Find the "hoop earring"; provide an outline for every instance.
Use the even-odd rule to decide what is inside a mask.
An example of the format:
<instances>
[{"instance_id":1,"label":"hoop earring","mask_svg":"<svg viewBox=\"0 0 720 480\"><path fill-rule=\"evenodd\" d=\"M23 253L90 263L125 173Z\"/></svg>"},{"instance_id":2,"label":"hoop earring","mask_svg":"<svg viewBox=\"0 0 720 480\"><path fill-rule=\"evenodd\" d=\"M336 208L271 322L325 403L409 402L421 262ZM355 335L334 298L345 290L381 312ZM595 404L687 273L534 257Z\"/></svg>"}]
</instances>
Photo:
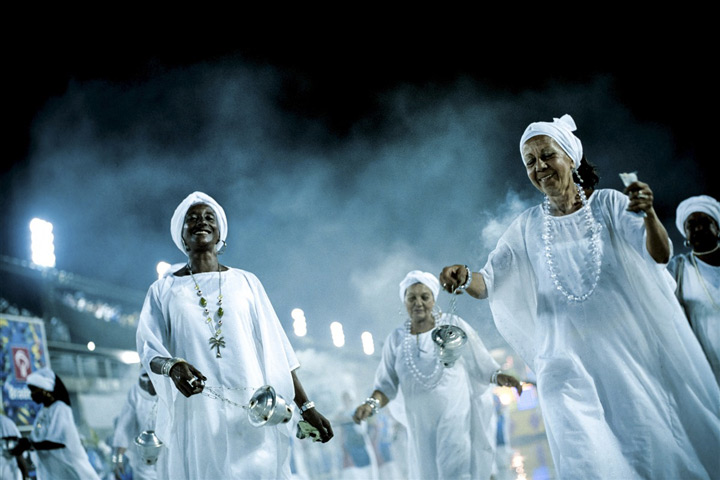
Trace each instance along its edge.
<instances>
[{"instance_id":1,"label":"hoop earring","mask_svg":"<svg viewBox=\"0 0 720 480\"><path fill-rule=\"evenodd\" d=\"M442 311L439 305L435 304L432 309L431 314L435 319L436 321L441 317L442 313Z\"/></svg>"},{"instance_id":2,"label":"hoop earring","mask_svg":"<svg viewBox=\"0 0 720 480\"><path fill-rule=\"evenodd\" d=\"M225 251L227 246L227 244L225 240L221 240L222 244L223 244L219 250L217 252L218 255L222 255Z\"/></svg>"},{"instance_id":3,"label":"hoop earring","mask_svg":"<svg viewBox=\"0 0 720 480\"><path fill-rule=\"evenodd\" d=\"M190 250L189 249L186 244L183 238L181 238L181 242L186 252Z\"/></svg>"},{"instance_id":4,"label":"hoop earring","mask_svg":"<svg viewBox=\"0 0 720 480\"><path fill-rule=\"evenodd\" d=\"M688 239L685 239L683 243L685 247L690 248L691 246L691 245Z\"/></svg>"}]
</instances>

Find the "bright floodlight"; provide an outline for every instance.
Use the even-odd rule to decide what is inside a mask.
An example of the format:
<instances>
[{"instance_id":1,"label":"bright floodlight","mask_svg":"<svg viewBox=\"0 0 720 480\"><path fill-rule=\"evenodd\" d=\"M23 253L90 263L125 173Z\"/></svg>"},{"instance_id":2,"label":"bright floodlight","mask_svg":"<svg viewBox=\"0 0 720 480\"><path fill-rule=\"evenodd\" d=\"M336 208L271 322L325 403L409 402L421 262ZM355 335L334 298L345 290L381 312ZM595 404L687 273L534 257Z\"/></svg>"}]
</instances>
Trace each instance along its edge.
<instances>
[{"instance_id":1,"label":"bright floodlight","mask_svg":"<svg viewBox=\"0 0 720 480\"><path fill-rule=\"evenodd\" d=\"M56 259L54 252L54 236L52 232L52 223L34 217L29 224L31 232L31 249L32 261L37 265L44 267L54 267Z\"/></svg>"},{"instance_id":2,"label":"bright floodlight","mask_svg":"<svg viewBox=\"0 0 720 480\"><path fill-rule=\"evenodd\" d=\"M361 336L363 351L366 355L372 355L374 352L374 344L372 334L366 331L361 334Z\"/></svg>"},{"instance_id":3,"label":"bright floodlight","mask_svg":"<svg viewBox=\"0 0 720 480\"><path fill-rule=\"evenodd\" d=\"M162 278L169 269L171 266L169 263L164 261L159 261L156 267L156 271L159 279Z\"/></svg>"},{"instance_id":4,"label":"bright floodlight","mask_svg":"<svg viewBox=\"0 0 720 480\"><path fill-rule=\"evenodd\" d=\"M345 342L345 338L343 330L342 324L338 322L332 322L330 325L332 339L333 343L336 347L340 347L344 346Z\"/></svg>"},{"instance_id":5,"label":"bright floodlight","mask_svg":"<svg viewBox=\"0 0 720 480\"><path fill-rule=\"evenodd\" d=\"M89 351L94 351L96 347L95 343L93 341L89 341L87 344L87 347Z\"/></svg>"},{"instance_id":6,"label":"bright floodlight","mask_svg":"<svg viewBox=\"0 0 720 480\"><path fill-rule=\"evenodd\" d=\"M303 310L299 308L296 308L291 311L291 316L294 320L293 325L294 332L296 336L301 337L305 336L307 333L307 326L305 316Z\"/></svg>"},{"instance_id":7,"label":"bright floodlight","mask_svg":"<svg viewBox=\"0 0 720 480\"><path fill-rule=\"evenodd\" d=\"M139 354L135 351L127 350L120 353L120 359L123 363L128 364L136 364L140 362Z\"/></svg>"}]
</instances>

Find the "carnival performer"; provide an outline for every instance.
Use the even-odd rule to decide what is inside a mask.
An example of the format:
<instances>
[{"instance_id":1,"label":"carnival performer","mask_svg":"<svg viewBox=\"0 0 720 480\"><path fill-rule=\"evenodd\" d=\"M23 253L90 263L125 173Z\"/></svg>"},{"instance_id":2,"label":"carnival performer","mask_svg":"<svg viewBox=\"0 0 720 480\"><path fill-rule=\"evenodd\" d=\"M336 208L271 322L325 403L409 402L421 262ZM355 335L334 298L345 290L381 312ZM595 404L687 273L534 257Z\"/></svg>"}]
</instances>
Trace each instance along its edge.
<instances>
[{"instance_id":1,"label":"carnival performer","mask_svg":"<svg viewBox=\"0 0 720 480\"><path fill-rule=\"evenodd\" d=\"M314 403L309 401L295 372L299 365L295 354L260 281L250 272L220 264L217 256L225 249L228 227L224 209L210 196L202 192L193 192L180 203L172 216L170 233L175 244L188 258L184 267L155 281L149 289L139 319L137 334L137 348L143 365L148 372L158 396L157 435L168 449L159 457L157 465L158 479L290 478L289 447L295 421L257 427L250 423L246 410L254 392L265 385L272 386L279 400L295 401L304 420L319 430L321 441L326 442L333 436L331 423L314 408Z\"/></svg>"},{"instance_id":2,"label":"carnival performer","mask_svg":"<svg viewBox=\"0 0 720 480\"><path fill-rule=\"evenodd\" d=\"M142 368L137 382L133 383L127 395L126 401L117 419L112 443L113 449L112 457L113 471L116 478L120 479L126 472L124 457L128 460L133 480L153 480L157 479L156 465L146 463L142 458L134 440L144 431L154 431L157 408L157 395L147 372Z\"/></svg>"},{"instance_id":3,"label":"carnival performer","mask_svg":"<svg viewBox=\"0 0 720 480\"><path fill-rule=\"evenodd\" d=\"M667 267L677 282L676 294L685 311L691 327L699 341L714 373L716 381L720 384L720 202L708 195L698 195L683 200L678 206L676 212L676 226L685 238L685 246L692 248L691 252L675 255Z\"/></svg>"},{"instance_id":4,"label":"carnival performer","mask_svg":"<svg viewBox=\"0 0 720 480\"><path fill-rule=\"evenodd\" d=\"M489 424L493 414L492 384L512 386L522 393L522 384L512 376L503 374L474 329L458 315L440 313L435 305L440 286L437 277L431 273L415 270L408 273L400 283L399 295L409 315L403 326L397 328L388 336L383 349L381 362L376 370L374 390L369 398L356 408L353 418L356 424L375 414L390 401L402 403L398 420L405 423L408 436L408 477L412 479L489 479L492 471L495 439ZM460 328L467 336L467 342L459 359L449 368L442 365L431 336L433 329L441 325L452 325Z\"/></svg>"},{"instance_id":5,"label":"carnival performer","mask_svg":"<svg viewBox=\"0 0 720 480\"><path fill-rule=\"evenodd\" d=\"M524 167L532 185L545 195L545 201L521 213L506 230L479 273L459 264L445 267L439 276L445 290L488 299L497 329L536 374L541 409L558 478L609 479L716 479L720 466L720 389L673 293L666 266L672 255L672 244L653 207L654 195L648 184L635 180L622 192L612 189L595 189L598 177L587 161L571 115L548 122L532 122L521 136L520 149Z\"/></svg>"},{"instance_id":6,"label":"carnival performer","mask_svg":"<svg viewBox=\"0 0 720 480\"><path fill-rule=\"evenodd\" d=\"M0 411L0 440L3 442L2 455L0 455L0 479L15 480L23 480L24 474L26 467L22 456L13 456L7 448L5 442L13 442L17 443L22 436L16 424L7 416Z\"/></svg>"},{"instance_id":7,"label":"carnival performer","mask_svg":"<svg viewBox=\"0 0 720 480\"><path fill-rule=\"evenodd\" d=\"M26 381L31 392L31 400L42 405L35 418L33 428L29 438L23 437L12 451L13 455L19 455L30 449L31 460L35 467L37 480L67 479L72 480L99 480L99 476L90 463L87 452L81 442L70 404L69 394L61 379L47 366L29 374Z\"/></svg>"}]
</instances>

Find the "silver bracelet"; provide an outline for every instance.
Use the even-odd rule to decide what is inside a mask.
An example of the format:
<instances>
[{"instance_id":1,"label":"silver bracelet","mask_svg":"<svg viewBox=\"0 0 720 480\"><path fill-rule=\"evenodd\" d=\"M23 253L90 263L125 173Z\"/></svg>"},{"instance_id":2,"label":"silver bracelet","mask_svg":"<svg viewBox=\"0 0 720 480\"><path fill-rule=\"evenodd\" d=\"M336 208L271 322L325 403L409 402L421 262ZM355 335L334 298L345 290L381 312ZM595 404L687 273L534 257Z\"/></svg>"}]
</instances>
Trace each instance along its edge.
<instances>
[{"instance_id":1,"label":"silver bracelet","mask_svg":"<svg viewBox=\"0 0 720 480\"><path fill-rule=\"evenodd\" d=\"M301 415L305 413L307 410L315 408L315 406L314 402L310 401L307 401L299 408Z\"/></svg>"},{"instance_id":2,"label":"silver bracelet","mask_svg":"<svg viewBox=\"0 0 720 480\"><path fill-rule=\"evenodd\" d=\"M467 289L470 285L472 281L472 273L468 265L464 265L467 271L467 277L466 281L462 286L461 284L458 288L463 290Z\"/></svg>"},{"instance_id":3,"label":"silver bracelet","mask_svg":"<svg viewBox=\"0 0 720 480\"><path fill-rule=\"evenodd\" d=\"M185 359L178 357L172 357L164 362L161 369L161 374L165 376L170 376L170 372L173 366L179 363L188 363Z\"/></svg>"},{"instance_id":4,"label":"silver bracelet","mask_svg":"<svg viewBox=\"0 0 720 480\"><path fill-rule=\"evenodd\" d=\"M378 413L380 407L379 402L380 401L373 397L369 397L365 400L364 404L365 404L371 407L372 411L372 412L370 416L374 415Z\"/></svg>"},{"instance_id":5,"label":"silver bracelet","mask_svg":"<svg viewBox=\"0 0 720 480\"><path fill-rule=\"evenodd\" d=\"M498 374L502 373L501 372L501 370L496 370L492 375L490 384L497 384L497 380Z\"/></svg>"}]
</instances>

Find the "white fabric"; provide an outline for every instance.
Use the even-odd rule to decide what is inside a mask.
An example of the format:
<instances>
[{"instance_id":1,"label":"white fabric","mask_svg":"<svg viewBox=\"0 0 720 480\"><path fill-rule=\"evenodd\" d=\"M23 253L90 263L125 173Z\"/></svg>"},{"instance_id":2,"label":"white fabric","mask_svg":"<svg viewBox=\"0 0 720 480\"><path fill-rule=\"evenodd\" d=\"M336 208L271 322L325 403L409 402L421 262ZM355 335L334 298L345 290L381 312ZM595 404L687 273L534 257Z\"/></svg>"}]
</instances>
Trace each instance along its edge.
<instances>
[{"instance_id":1,"label":"white fabric","mask_svg":"<svg viewBox=\"0 0 720 480\"><path fill-rule=\"evenodd\" d=\"M720 228L720 202L707 195L698 195L683 200L678 206L676 210L676 227L685 238L684 222L693 212L701 212L711 216Z\"/></svg>"},{"instance_id":2,"label":"white fabric","mask_svg":"<svg viewBox=\"0 0 720 480\"><path fill-rule=\"evenodd\" d=\"M421 283L428 287L431 291L433 293L434 299L437 299L440 288L439 281L436 276L430 273L417 270L413 270L406 275L399 285L399 293L401 302L405 302L405 293L408 287L417 283Z\"/></svg>"},{"instance_id":3,"label":"white fabric","mask_svg":"<svg viewBox=\"0 0 720 480\"><path fill-rule=\"evenodd\" d=\"M14 457L7 458L4 454L0 454L0 479L5 480L22 480L22 474L17 464L16 458ZM21 434L15 423L8 417L0 413L0 438L20 438Z\"/></svg>"},{"instance_id":4,"label":"white fabric","mask_svg":"<svg viewBox=\"0 0 720 480\"><path fill-rule=\"evenodd\" d=\"M521 137L520 144L520 151L522 157L523 147L527 140L535 136L544 135L553 138L563 149L574 162L575 168L579 168L583 155L582 141L572 133L577 129L576 125L573 119L568 113L559 118L554 118L552 122L536 122L529 124Z\"/></svg>"},{"instance_id":5,"label":"white fabric","mask_svg":"<svg viewBox=\"0 0 720 480\"><path fill-rule=\"evenodd\" d=\"M462 355L451 368L444 369L443 377L434 389L428 390L416 381L406 363L403 351L403 342L406 332L404 327L397 328L388 337L383 348L381 361L376 371L374 389L381 391L391 400L389 407L394 417L406 426L408 434L408 470L410 479L487 479L491 474L496 436L489 431L493 413L492 403L488 407L487 398L492 402L491 376L499 367L486 348L473 328L460 317L443 314L442 322L459 326L468 334L468 343ZM435 355L435 345L430 331L417 335L420 350L415 362L420 371L429 374L434 369ZM412 353L418 354L414 335Z\"/></svg>"},{"instance_id":6,"label":"white fabric","mask_svg":"<svg viewBox=\"0 0 720 480\"><path fill-rule=\"evenodd\" d=\"M182 236L182 232L185 216L189 208L196 204L207 204L214 210L220 235L220 239L217 244L216 248L220 247L227 237L228 229L227 218L223 208L210 196L202 192L196 191L187 196L176 208L171 220L170 232L174 243L186 256L188 254L183 245Z\"/></svg>"},{"instance_id":7,"label":"white fabric","mask_svg":"<svg viewBox=\"0 0 720 480\"><path fill-rule=\"evenodd\" d=\"M45 450L31 450L31 459L36 468L37 480L54 480L58 479L69 480L100 480L91 464L76 427L71 407L61 401L56 401L48 407L42 407L35 418L33 429L29 438L33 442L49 441L65 445L64 448Z\"/></svg>"},{"instance_id":8,"label":"white fabric","mask_svg":"<svg viewBox=\"0 0 720 480\"><path fill-rule=\"evenodd\" d=\"M224 312L222 330L227 347L221 349L222 358L217 358L207 343L212 331L205 322L191 276L165 276L151 285L140 315L137 334L137 348L145 369L150 372L150 361L156 357L183 357L207 377L206 392L212 388L234 403L246 405L257 388L269 383L288 404L292 404L294 389L291 372L300 365L261 283L253 273L233 268L222 273L223 308ZM273 426L253 427L248 422L246 410L204 395L182 396L168 377L149 373L159 398L156 435L167 445L166 455L158 460L158 478L184 479L255 478L289 478L290 472L288 460L289 434L294 433L295 421ZM218 290L218 271L194 274L208 302L208 307L214 315Z\"/></svg>"},{"instance_id":9,"label":"white fabric","mask_svg":"<svg viewBox=\"0 0 720 480\"><path fill-rule=\"evenodd\" d=\"M155 465L147 465L142 459L135 441L136 437L145 430L155 430L155 421L157 406L157 395L153 396L141 388L138 383L134 383L128 393L126 401L118 417L114 433L112 446L126 448L125 452L133 472L133 480L155 480L157 476Z\"/></svg>"},{"instance_id":10,"label":"white fabric","mask_svg":"<svg viewBox=\"0 0 720 480\"><path fill-rule=\"evenodd\" d=\"M536 374L540 402L552 454L559 478L606 479L610 478L707 479L717 475L720 465L720 389L673 292L672 280L664 265L655 264L645 247L645 232L643 220L627 212L628 197L615 190L597 189L589 199L595 218L602 224L603 268L596 290L585 302L571 305L555 287L548 273L542 240L543 218L539 204L523 212L504 233L481 272L488 288L491 311L499 331ZM554 257L564 285L577 285L584 271L588 241L584 214L580 211L566 216L552 218L554 235Z\"/></svg>"},{"instance_id":11,"label":"white fabric","mask_svg":"<svg viewBox=\"0 0 720 480\"><path fill-rule=\"evenodd\" d=\"M682 265L683 273L679 296L694 332L700 343L714 373L716 380L720 385L720 310L716 310L710 299L712 298L716 305L720 306L720 267L709 265L696 257L697 271L692 262L691 253L682 255L684 261L680 262L680 256L674 257L667 268L677 277L677 265Z\"/></svg>"},{"instance_id":12,"label":"white fabric","mask_svg":"<svg viewBox=\"0 0 720 480\"><path fill-rule=\"evenodd\" d=\"M55 387L55 381L56 377L54 372L50 369L46 367L43 367L31 373L26 379L27 384L40 388L49 392L53 392Z\"/></svg>"}]
</instances>

